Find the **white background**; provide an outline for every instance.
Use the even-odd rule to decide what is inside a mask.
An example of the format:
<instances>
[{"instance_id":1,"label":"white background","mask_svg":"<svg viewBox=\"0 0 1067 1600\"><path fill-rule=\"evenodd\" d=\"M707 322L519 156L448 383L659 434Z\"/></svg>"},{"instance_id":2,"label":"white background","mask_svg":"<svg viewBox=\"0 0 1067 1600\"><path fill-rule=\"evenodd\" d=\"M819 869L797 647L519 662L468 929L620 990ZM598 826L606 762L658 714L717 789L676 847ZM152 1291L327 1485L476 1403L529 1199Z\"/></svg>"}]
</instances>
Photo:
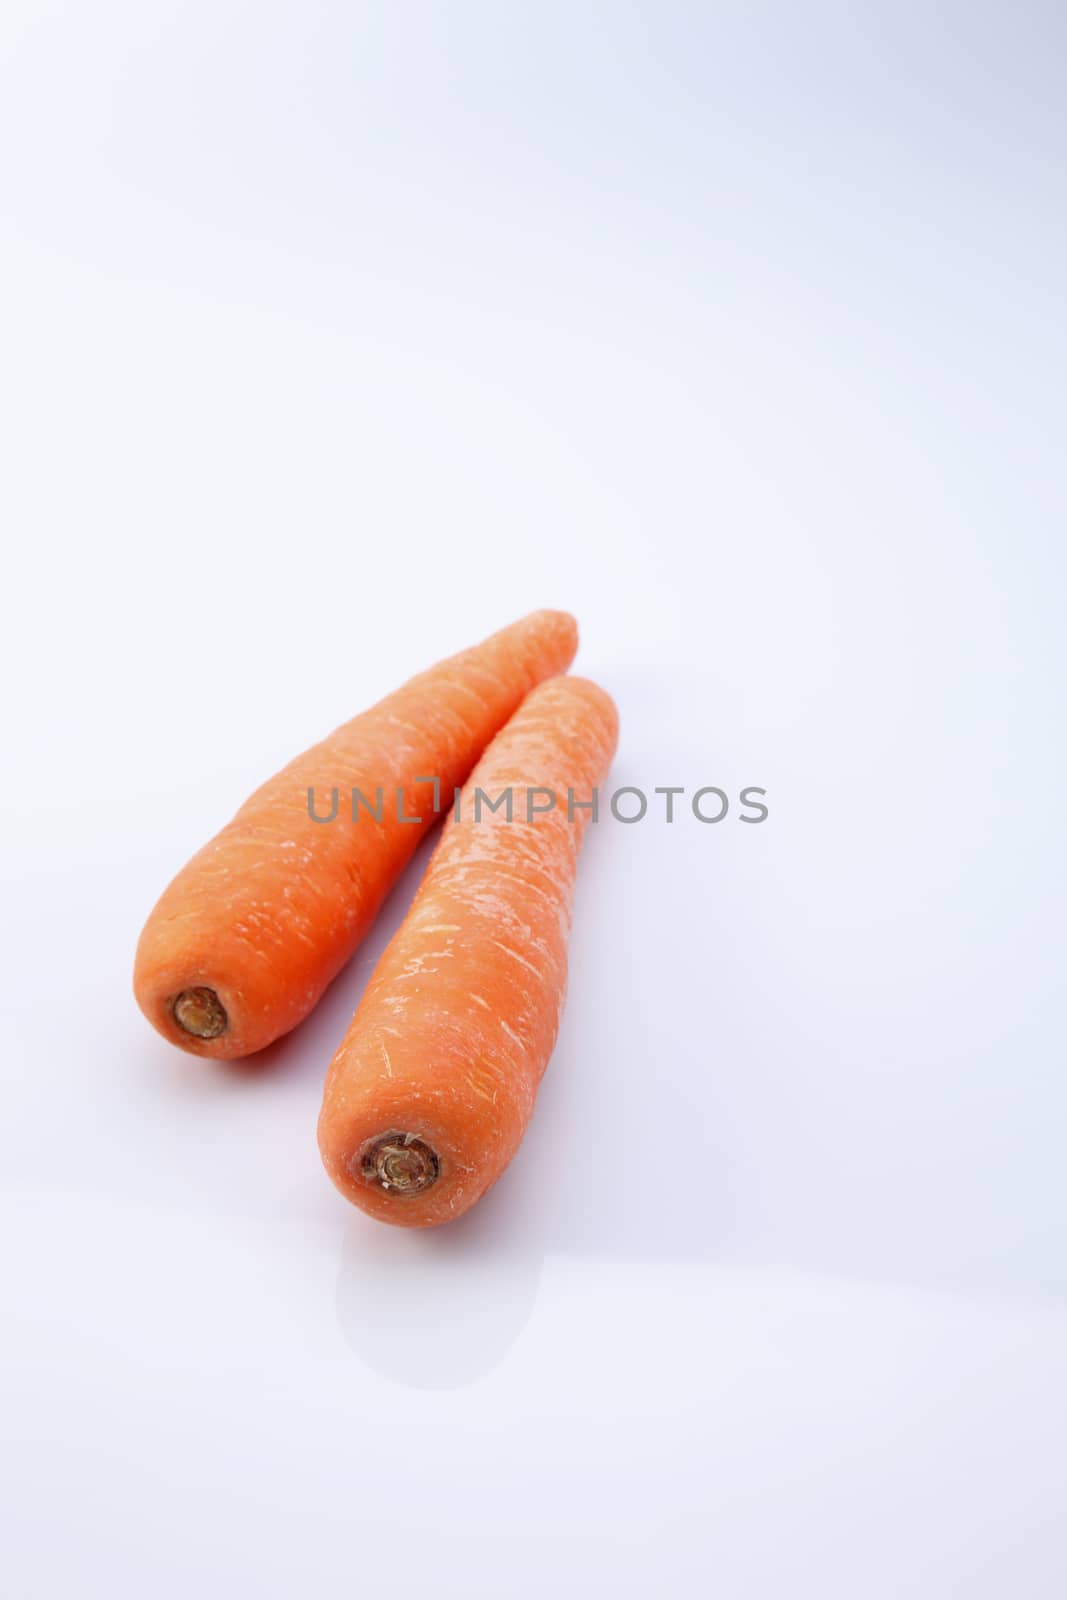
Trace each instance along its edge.
<instances>
[{"instance_id":1,"label":"white background","mask_svg":"<svg viewBox=\"0 0 1067 1600\"><path fill-rule=\"evenodd\" d=\"M1067 1378L1062 961L1064 10L1056 4L265 3L7 4L0 10L0 511L4 533L4 1535L10 1593L45 1596L565 1595L1053 1600L1067 1592L1063 1504ZM262 777L414 671L540 604L573 609L583 628L578 668L613 691L623 720L615 783L768 788L768 822L605 824L591 831L580 875L568 1013L527 1143L497 1190L462 1223L429 1236L382 1229L345 1206L320 1169L313 1133L325 1067L416 874L309 1023L255 1065L225 1068L184 1057L150 1032L128 991L136 933L162 885Z\"/></svg>"}]
</instances>

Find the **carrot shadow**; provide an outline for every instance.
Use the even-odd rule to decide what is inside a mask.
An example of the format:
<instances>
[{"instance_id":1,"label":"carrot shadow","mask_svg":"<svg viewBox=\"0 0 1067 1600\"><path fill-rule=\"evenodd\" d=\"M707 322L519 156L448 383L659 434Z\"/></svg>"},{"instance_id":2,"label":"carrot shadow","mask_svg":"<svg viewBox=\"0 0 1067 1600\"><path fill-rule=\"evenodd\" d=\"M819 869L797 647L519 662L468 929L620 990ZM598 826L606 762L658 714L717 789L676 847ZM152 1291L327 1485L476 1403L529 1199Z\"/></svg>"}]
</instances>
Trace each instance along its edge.
<instances>
[{"instance_id":1,"label":"carrot shadow","mask_svg":"<svg viewBox=\"0 0 1067 1600\"><path fill-rule=\"evenodd\" d=\"M336 1311L340 1332L355 1356L381 1376L416 1389L445 1390L463 1387L481 1378L504 1359L528 1323L536 1305L545 1257L543 1212L527 1206L511 1181L514 1166L475 1208L447 1227L425 1230L385 1227L358 1212L350 1219L343 1238L336 1290Z\"/></svg>"}]
</instances>

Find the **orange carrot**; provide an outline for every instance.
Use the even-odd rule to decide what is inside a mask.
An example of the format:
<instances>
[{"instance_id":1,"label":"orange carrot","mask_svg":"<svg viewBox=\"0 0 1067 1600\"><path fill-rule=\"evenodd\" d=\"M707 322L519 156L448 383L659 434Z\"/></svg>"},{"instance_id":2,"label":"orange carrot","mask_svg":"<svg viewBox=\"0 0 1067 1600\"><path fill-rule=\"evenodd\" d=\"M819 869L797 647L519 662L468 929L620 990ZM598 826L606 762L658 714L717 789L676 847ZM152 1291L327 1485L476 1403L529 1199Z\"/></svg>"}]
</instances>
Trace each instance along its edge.
<instances>
[{"instance_id":1,"label":"orange carrot","mask_svg":"<svg viewBox=\"0 0 1067 1600\"><path fill-rule=\"evenodd\" d=\"M539 611L421 674L290 763L251 796L228 825L190 861L165 891L144 927L135 958L134 989L142 1011L167 1039L202 1056L239 1057L261 1049L306 1017L371 926L381 903L435 817L431 779L437 779L446 805L485 747L536 683L568 668L578 642L575 621L564 612Z\"/></svg>"},{"instance_id":2,"label":"orange carrot","mask_svg":"<svg viewBox=\"0 0 1067 1600\"><path fill-rule=\"evenodd\" d=\"M479 762L442 834L410 912L384 953L330 1069L319 1126L319 1146L329 1175L345 1196L380 1220L408 1226L432 1226L460 1216L497 1180L515 1154L530 1119L538 1086L555 1042L566 988L567 950L577 858L593 792L606 776L617 739L617 715L610 697L588 680L560 677L534 690Z\"/></svg>"}]
</instances>

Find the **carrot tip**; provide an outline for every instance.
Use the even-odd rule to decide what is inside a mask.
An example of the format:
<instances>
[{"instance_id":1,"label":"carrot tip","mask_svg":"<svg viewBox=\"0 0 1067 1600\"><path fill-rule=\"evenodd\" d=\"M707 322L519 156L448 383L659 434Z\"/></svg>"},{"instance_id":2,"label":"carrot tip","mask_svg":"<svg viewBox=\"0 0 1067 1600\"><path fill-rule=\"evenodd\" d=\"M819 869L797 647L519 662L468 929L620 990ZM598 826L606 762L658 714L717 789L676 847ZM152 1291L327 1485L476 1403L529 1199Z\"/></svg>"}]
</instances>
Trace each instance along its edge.
<instances>
[{"instance_id":1,"label":"carrot tip","mask_svg":"<svg viewBox=\"0 0 1067 1600\"><path fill-rule=\"evenodd\" d=\"M439 1175L439 1160L433 1148L411 1133L393 1130L382 1134L364 1144L357 1158L358 1168L365 1182L400 1195L417 1195L432 1187Z\"/></svg>"},{"instance_id":2,"label":"carrot tip","mask_svg":"<svg viewBox=\"0 0 1067 1600\"><path fill-rule=\"evenodd\" d=\"M174 1001L172 1011L175 1021L183 1031L199 1039L213 1039L225 1032L228 1025L228 1019L226 1011L214 990L204 987L197 987L183 991Z\"/></svg>"}]
</instances>

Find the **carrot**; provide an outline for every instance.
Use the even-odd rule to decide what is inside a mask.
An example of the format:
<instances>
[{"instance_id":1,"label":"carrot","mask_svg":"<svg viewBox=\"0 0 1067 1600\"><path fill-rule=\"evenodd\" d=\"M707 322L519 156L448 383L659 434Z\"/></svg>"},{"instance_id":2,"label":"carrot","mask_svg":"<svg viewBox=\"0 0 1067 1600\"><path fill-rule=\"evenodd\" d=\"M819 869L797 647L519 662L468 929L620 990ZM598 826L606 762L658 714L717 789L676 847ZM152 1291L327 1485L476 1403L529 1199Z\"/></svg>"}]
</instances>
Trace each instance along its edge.
<instances>
[{"instance_id":1,"label":"carrot","mask_svg":"<svg viewBox=\"0 0 1067 1600\"><path fill-rule=\"evenodd\" d=\"M295 759L251 796L228 825L191 860L163 893L140 936L133 984L140 1008L165 1038L199 1055L233 1058L258 1051L306 1017L367 932L385 896L435 817L432 778L449 800L485 747L536 683L567 668L576 650L576 623L566 612L538 611L429 669Z\"/></svg>"},{"instance_id":2,"label":"carrot","mask_svg":"<svg viewBox=\"0 0 1067 1600\"><path fill-rule=\"evenodd\" d=\"M534 690L479 762L445 828L408 915L384 953L329 1071L319 1126L319 1145L328 1174L345 1196L380 1220L419 1228L449 1221L468 1209L497 1180L514 1155L531 1118L536 1092L555 1042L566 988L567 950L577 858L594 790L606 775L617 739L617 715L610 697L587 679L555 678Z\"/></svg>"}]
</instances>

